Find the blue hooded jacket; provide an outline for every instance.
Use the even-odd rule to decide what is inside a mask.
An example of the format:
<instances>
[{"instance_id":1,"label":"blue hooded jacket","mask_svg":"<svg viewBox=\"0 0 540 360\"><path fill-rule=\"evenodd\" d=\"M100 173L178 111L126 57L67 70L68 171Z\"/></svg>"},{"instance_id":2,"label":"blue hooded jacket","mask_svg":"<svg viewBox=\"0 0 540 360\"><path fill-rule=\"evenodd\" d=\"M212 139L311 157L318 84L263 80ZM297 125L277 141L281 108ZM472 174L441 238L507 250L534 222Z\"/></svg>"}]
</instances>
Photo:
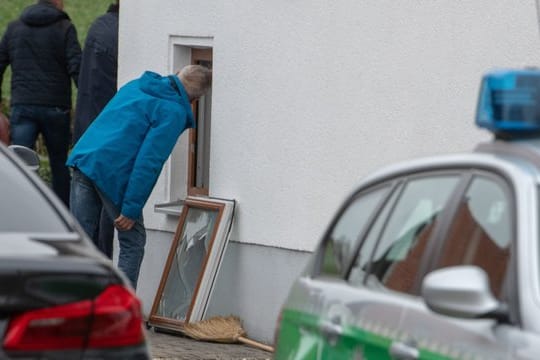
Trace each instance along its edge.
<instances>
[{"instance_id":1,"label":"blue hooded jacket","mask_svg":"<svg viewBox=\"0 0 540 360\"><path fill-rule=\"evenodd\" d=\"M144 206L156 182L164 163L172 151L181 133L187 128L194 127L194 120L188 96L182 84L176 76L165 77L155 73L147 71L139 78L128 83L120 89L86 131L75 145L67 161L67 165L76 168L90 178L102 193L117 206L121 214L131 219L136 219L140 217ZM177 90L170 84L171 79L177 84Z\"/></svg>"}]
</instances>

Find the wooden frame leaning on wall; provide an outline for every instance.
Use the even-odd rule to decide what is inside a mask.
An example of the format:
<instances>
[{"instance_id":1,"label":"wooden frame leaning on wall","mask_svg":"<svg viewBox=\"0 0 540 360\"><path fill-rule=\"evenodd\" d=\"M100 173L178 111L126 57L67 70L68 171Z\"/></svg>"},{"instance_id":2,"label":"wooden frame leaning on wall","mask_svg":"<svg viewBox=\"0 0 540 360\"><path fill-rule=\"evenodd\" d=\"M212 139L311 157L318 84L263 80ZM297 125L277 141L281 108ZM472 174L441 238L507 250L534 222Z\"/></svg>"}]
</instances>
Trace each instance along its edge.
<instances>
[{"instance_id":1,"label":"wooden frame leaning on wall","mask_svg":"<svg viewBox=\"0 0 540 360\"><path fill-rule=\"evenodd\" d=\"M198 196L188 196L184 203L182 211L154 301L147 325L171 330L182 331L184 323L195 322L203 320L225 251L233 221L235 201Z\"/></svg>"}]
</instances>

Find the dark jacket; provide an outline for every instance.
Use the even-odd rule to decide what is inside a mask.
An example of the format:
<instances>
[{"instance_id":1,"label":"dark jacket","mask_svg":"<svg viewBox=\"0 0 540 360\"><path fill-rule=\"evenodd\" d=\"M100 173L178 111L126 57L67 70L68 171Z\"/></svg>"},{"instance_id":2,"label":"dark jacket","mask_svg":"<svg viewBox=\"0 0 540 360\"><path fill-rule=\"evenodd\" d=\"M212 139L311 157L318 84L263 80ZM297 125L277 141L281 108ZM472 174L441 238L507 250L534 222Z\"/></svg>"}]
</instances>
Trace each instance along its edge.
<instances>
[{"instance_id":1,"label":"dark jacket","mask_svg":"<svg viewBox=\"0 0 540 360\"><path fill-rule=\"evenodd\" d=\"M38 4L27 7L22 13L19 19L10 23L0 43L0 78L10 64L12 71L11 96L11 105L25 104L55 106L65 108L71 108L71 77L77 84L81 57L81 49L77 37L76 30L67 14L50 4L45 0L40 0Z\"/></svg>"},{"instance_id":2,"label":"dark jacket","mask_svg":"<svg viewBox=\"0 0 540 360\"><path fill-rule=\"evenodd\" d=\"M117 65L118 43L118 5L111 5L107 13L97 18L91 26L88 32L84 47L78 84L78 92L76 106L76 114L74 126L74 140L75 144L82 134L114 95L117 89Z\"/></svg>"}]
</instances>

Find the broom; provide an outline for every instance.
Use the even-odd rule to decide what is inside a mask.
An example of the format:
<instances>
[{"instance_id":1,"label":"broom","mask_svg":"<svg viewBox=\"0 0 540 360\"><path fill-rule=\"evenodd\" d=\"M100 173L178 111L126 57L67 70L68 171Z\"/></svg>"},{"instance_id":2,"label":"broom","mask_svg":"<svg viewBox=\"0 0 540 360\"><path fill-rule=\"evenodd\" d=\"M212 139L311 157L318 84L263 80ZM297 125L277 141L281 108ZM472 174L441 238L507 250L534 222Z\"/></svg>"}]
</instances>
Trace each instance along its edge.
<instances>
[{"instance_id":1,"label":"broom","mask_svg":"<svg viewBox=\"0 0 540 360\"><path fill-rule=\"evenodd\" d=\"M226 317L218 316L194 323L187 323L183 324L183 333L187 336L196 340L224 343L242 343L270 352L274 351L273 347L264 344L247 338L246 333L242 326L241 322L239 318L231 315Z\"/></svg>"}]
</instances>

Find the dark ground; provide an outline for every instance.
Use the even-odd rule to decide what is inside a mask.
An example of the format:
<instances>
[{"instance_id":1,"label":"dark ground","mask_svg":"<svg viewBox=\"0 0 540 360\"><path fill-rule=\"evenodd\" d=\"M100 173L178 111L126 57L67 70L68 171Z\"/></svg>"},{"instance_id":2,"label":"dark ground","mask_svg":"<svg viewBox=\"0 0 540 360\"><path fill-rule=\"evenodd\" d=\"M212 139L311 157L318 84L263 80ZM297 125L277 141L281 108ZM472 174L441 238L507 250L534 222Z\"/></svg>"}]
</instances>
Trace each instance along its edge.
<instances>
[{"instance_id":1,"label":"dark ground","mask_svg":"<svg viewBox=\"0 0 540 360\"><path fill-rule=\"evenodd\" d=\"M161 332L151 329L147 331L147 339L152 357L154 359L206 360L271 360L273 354L253 347L241 344L222 344L199 341L179 335L175 335Z\"/></svg>"}]
</instances>

